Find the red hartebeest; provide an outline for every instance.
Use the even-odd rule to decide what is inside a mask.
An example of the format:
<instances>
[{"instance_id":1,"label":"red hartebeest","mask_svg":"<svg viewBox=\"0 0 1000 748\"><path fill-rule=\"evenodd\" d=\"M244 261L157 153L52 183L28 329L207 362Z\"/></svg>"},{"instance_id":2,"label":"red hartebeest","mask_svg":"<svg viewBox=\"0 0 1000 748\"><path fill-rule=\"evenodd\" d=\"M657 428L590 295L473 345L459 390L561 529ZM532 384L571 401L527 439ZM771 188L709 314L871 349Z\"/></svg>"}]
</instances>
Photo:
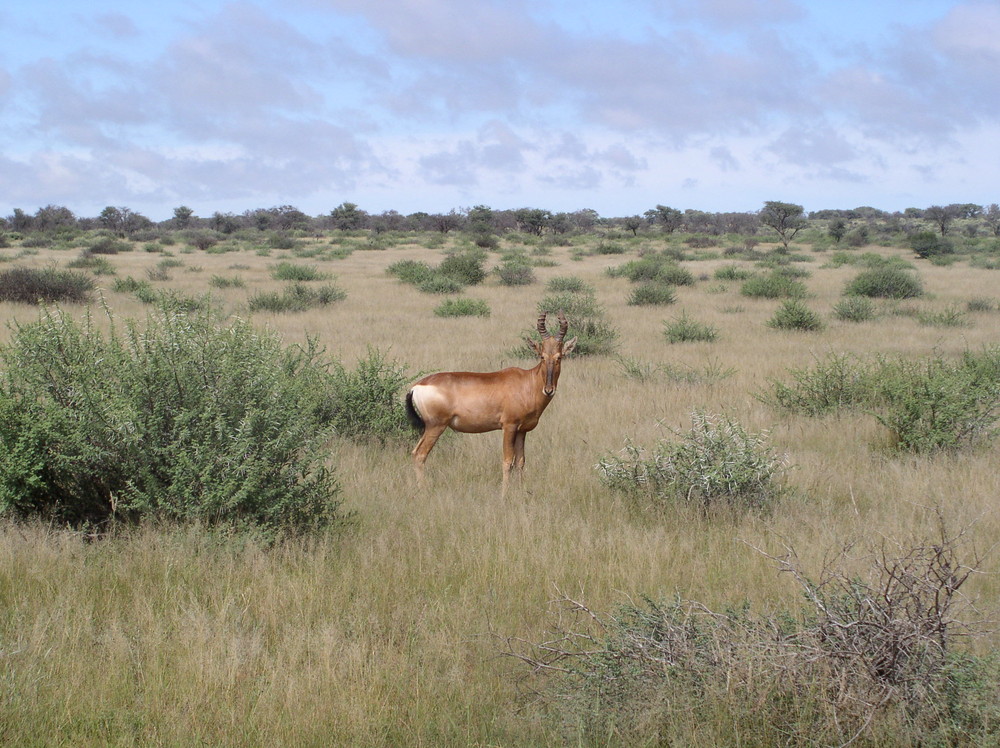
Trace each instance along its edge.
<instances>
[{"instance_id":1,"label":"red hartebeest","mask_svg":"<svg viewBox=\"0 0 1000 748\"><path fill-rule=\"evenodd\" d=\"M538 318L537 325L542 341L526 338L526 344L539 356L540 362L530 370L513 367L491 373L459 372L441 372L424 377L412 386L406 396L406 409L411 422L423 434L412 452L418 480L423 478L423 467L428 455L443 432L449 427L456 431L467 433L479 433L497 430L503 430L503 492L507 490L511 467L523 472L525 434L535 428L541 415L555 394L560 373L561 359L572 351L577 341L575 337L563 343L569 324L561 310L558 314L560 326L558 335L551 335L546 328L546 312Z\"/></svg>"}]
</instances>

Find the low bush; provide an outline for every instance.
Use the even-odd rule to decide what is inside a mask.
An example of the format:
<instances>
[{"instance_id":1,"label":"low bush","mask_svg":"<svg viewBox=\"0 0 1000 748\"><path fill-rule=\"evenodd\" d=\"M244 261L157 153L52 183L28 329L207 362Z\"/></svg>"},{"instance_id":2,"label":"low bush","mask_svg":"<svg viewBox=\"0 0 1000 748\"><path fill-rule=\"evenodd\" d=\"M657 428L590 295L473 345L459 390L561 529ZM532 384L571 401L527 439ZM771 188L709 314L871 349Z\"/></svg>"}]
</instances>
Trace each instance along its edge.
<instances>
[{"instance_id":1,"label":"low bush","mask_svg":"<svg viewBox=\"0 0 1000 748\"><path fill-rule=\"evenodd\" d=\"M774 329L789 330L817 331L823 329L823 324L818 314L796 299L788 299L783 302L766 324Z\"/></svg>"},{"instance_id":2,"label":"low bush","mask_svg":"<svg viewBox=\"0 0 1000 748\"><path fill-rule=\"evenodd\" d=\"M563 310L569 323L568 339L574 336L579 337L573 355L609 355L614 353L617 348L618 331L605 319L603 308L599 304L593 291L565 292L547 294L539 303L537 307L539 313L545 312L554 313Z\"/></svg>"},{"instance_id":3,"label":"low bush","mask_svg":"<svg viewBox=\"0 0 1000 748\"><path fill-rule=\"evenodd\" d=\"M909 243L915 254L922 258L929 259L945 255L954 253L954 247L948 239L931 231L922 231L914 234L909 238Z\"/></svg>"},{"instance_id":4,"label":"low bush","mask_svg":"<svg viewBox=\"0 0 1000 748\"><path fill-rule=\"evenodd\" d=\"M0 301L30 304L49 303L83 303L88 302L95 283L89 276L71 271L51 268L41 269L15 267L0 272Z\"/></svg>"},{"instance_id":5,"label":"low bush","mask_svg":"<svg viewBox=\"0 0 1000 748\"><path fill-rule=\"evenodd\" d=\"M933 327L964 327L970 324L967 314L957 306L952 305L943 309L932 311L920 311L917 315L917 319L920 324Z\"/></svg>"},{"instance_id":6,"label":"low bush","mask_svg":"<svg viewBox=\"0 0 1000 748\"><path fill-rule=\"evenodd\" d=\"M675 303L676 297L673 285L655 281L648 281L634 287L627 303L631 305L668 305Z\"/></svg>"},{"instance_id":7,"label":"low bush","mask_svg":"<svg viewBox=\"0 0 1000 748\"><path fill-rule=\"evenodd\" d=\"M328 305L346 298L346 293L336 285L331 284L317 288L313 288L300 283L295 283L285 287L282 292L259 292L252 295L248 301L248 307L250 311L289 312L302 312L314 308Z\"/></svg>"},{"instance_id":8,"label":"low bush","mask_svg":"<svg viewBox=\"0 0 1000 748\"><path fill-rule=\"evenodd\" d=\"M93 242L87 247L87 251L92 254L114 255L123 252L131 251L132 247L131 243L110 237L103 237Z\"/></svg>"},{"instance_id":9,"label":"low bush","mask_svg":"<svg viewBox=\"0 0 1000 748\"><path fill-rule=\"evenodd\" d=\"M752 272L745 268L731 264L716 269L714 273L715 278L721 280L747 280L752 276Z\"/></svg>"},{"instance_id":10,"label":"low bush","mask_svg":"<svg viewBox=\"0 0 1000 748\"><path fill-rule=\"evenodd\" d=\"M875 319L877 315L877 311L875 305L870 298L862 296L849 296L842 299L835 304L833 308L833 314L835 318L842 321L855 322L860 322L869 321Z\"/></svg>"},{"instance_id":11,"label":"low bush","mask_svg":"<svg viewBox=\"0 0 1000 748\"><path fill-rule=\"evenodd\" d=\"M529 285L537 281L531 263L525 255L519 254L513 254L506 257L495 271L499 278L501 285L512 286Z\"/></svg>"},{"instance_id":12,"label":"low bush","mask_svg":"<svg viewBox=\"0 0 1000 748\"><path fill-rule=\"evenodd\" d=\"M456 317L467 316L490 317L490 308L486 301L481 299L463 298L449 299L443 302L434 311L435 315L441 317Z\"/></svg>"},{"instance_id":13,"label":"low bush","mask_svg":"<svg viewBox=\"0 0 1000 748\"><path fill-rule=\"evenodd\" d=\"M921 296L923 292L922 285L917 275L903 268L893 265L883 265L862 271L848 283L844 291L845 295L856 295L874 298L904 299Z\"/></svg>"},{"instance_id":14,"label":"low bush","mask_svg":"<svg viewBox=\"0 0 1000 748\"><path fill-rule=\"evenodd\" d=\"M329 274L321 272L313 266L299 265L289 262L281 262L272 268L271 274L274 279L278 280L298 282L304 282L325 280L329 278Z\"/></svg>"},{"instance_id":15,"label":"low bush","mask_svg":"<svg viewBox=\"0 0 1000 748\"><path fill-rule=\"evenodd\" d=\"M459 293L465 288L465 284L456 278L438 273L435 273L418 284L418 289L424 293L439 294Z\"/></svg>"},{"instance_id":16,"label":"low bush","mask_svg":"<svg viewBox=\"0 0 1000 748\"><path fill-rule=\"evenodd\" d=\"M223 289L228 288L245 288L246 284L242 278L238 276L229 277L217 275L213 275L209 281L209 285L215 288Z\"/></svg>"},{"instance_id":17,"label":"low bush","mask_svg":"<svg viewBox=\"0 0 1000 748\"><path fill-rule=\"evenodd\" d=\"M397 278L402 282L415 285L422 283L435 275L435 271L431 266L424 262L412 260L401 260L389 265L386 272Z\"/></svg>"},{"instance_id":18,"label":"low bush","mask_svg":"<svg viewBox=\"0 0 1000 748\"><path fill-rule=\"evenodd\" d=\"M973 548L970 559L962 534L942 530L912 543L870 542L859 548L852 543L825 553L823 568L809 574L792 547L779 556L767 556L802 592L797 608L754 614L746 601L715 610L697 601L643 597L605 615L568 596L556 601L554 626L542 644L509 637L506 653L527 665L535 680L535 695L570 732L565 742L577 745L606 745L609 734L620 745L995 745L1000 739L1000 710L997 706L1000 676L996 658L979 656L960 643L982 629L980 618L961 590L982 562ZM857 556L864 560L859 574Z\"/></svg>"},{"instance_id":19,"label":"low bush","mask_svg":"<svg viewBox=\"0 0 1000 748\"><path fill-rule=\"evenodd\" d=\"M693 274L681 266L667 251L654 254L649 254L637 260L633 260L615 268L610 268L607 273L613 277L625 277L635 283L651 281L680 286L685 285L693 285L695 281Z\"/></svg>"},{"instance_id":20,"label":"low bush","mask_svg":"<svg viewBox=\"0 0 1000 748\"><path fill-rule=\"evenodd\" d=\"M718 330L713 326L692 319L683 311L680 316L664 322L664 336L668 343L697 342L714 342L718 336Z\"/></svg>"},{"instance_id":21,"label":"low bush","mask_svg":"<svg viewBox=\"0 0 1000 748\"><path fill-rule=\"evenodd\" d=\"M438 268L438 272L447 277L451 278L464 285L476 285L483 282L487 276L484 267L487 253L481 249L459 251L450 255L444 259Z\"/></svg>"},{"instance_id":22,"label":"low bush","mask_svg":"<svg viewBox=\"0 0 1000 748\"><path fill-rule=\"evenodd\" d=\"M171 310L150 314L142 325L111 321L110 332L104 335L88 316L82 325L55 311L45 310L37 322L16 326L12 342L0 351L0 513L10 516L38 516L57 523L96 526L115 520L179 520L246 530L270 538L329 525L340 518L337 483L325 467L329 428L320 405L329 399L330 380L314 349L283 349L275 335L259 332L242 320L218 327L211 311L187 315Z\"/></svg>"},{"instance_id":23,"label":"low bush","mask_svg":"<svg viewBox=\"0 0 1000 748\"><path fill-rule=\"evenodd\" d=\"M337 434L355 441L383 443L396 439L410 437L411 431L400 394L402 390L412 379L405 365L389 359L378 350L370 347L366 356L358 361L353 371L337 361L332 366L328 421Z\"/></svg>"},{"instance_id":24,"label":"low bush","mask_svg":"<svg viewBox=\"0 0 1000 748\"><path fill-rule=\"evenodd\" d=\"M554 293L583 293L592 295L596 293L593 287L578 277L570 276L561 276L550 279L546 286L547 290Z\"/></svg>"},{"instance_id":25,"label":"low bush","mask_svg":"<svg viewBox=\"0 0 1000 748\"><path fill-rule=\"evenodd\" d=\"M772 272L764 275L753 276L744 281L740 289L742 295L752 298L776 299L781 298L803 298L806 294L806 287L802 282L783 273Z\"/></svg>"},{"instance_id":26,"label":"low bush","mask_svg":"<svg viewBox=\"0 0 1000 748\"><path fill-rule=\"evenodd\" d=\"M749 433L735 420L725 416L696 411L691 414L692 429L684 434L678 434L680 441L661 440L650 451L627 442L621 456L604 457L599 463L598 470L603 481L610 487L654 509L662 511L676 504L696 506L705 512L721 509L740 512L768 510L785 491L781 483L787 460L770 449L768 433Z\"/></svg>"}]
</instances>

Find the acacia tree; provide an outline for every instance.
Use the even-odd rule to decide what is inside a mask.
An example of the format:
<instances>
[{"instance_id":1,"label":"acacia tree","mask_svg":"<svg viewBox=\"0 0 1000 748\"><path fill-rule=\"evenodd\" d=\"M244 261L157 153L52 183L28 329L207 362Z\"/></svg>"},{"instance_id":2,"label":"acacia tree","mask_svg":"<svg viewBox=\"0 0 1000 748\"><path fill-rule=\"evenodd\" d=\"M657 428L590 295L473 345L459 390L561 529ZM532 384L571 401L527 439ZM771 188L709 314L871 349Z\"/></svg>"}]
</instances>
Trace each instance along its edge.
<instances>
[{"instance_id":1,"label":"acacia tree","mask_svg":"<svg viewBox=\"0 0 1000 748\"><path fill-rule=\"evenodd\" d=\"M776 232L786 251L790 242L800 230L808 224L803 216L804 210L803 206L777 201L766 201L763 208L759 213L761 223Z\"/></svg>"},{"instance_id":2,"label":"acacia tree","mask_svg":"<svg viewBox=\"0 0 1000 748\"><path fill-rule=\"evenodd\" d=\"M658 204L654 209L647 211L645 215L649 218L650 222L659 224L665 233L671 234L681 226L683 221L683 213L676 209L666 206Z\"/></svg>"},{"instance_id":3,"label":"acacia tree","mask_svg":"<svg viewBox=\"0 0 1000 748\"><path fill-rule=\"evenodd\" d=\"M942 236L946 235L949 224L958 216L954 206L939 206L935 205L928 208L924 211L924 217L937 225Z\"/></svg>"}]
</instances>

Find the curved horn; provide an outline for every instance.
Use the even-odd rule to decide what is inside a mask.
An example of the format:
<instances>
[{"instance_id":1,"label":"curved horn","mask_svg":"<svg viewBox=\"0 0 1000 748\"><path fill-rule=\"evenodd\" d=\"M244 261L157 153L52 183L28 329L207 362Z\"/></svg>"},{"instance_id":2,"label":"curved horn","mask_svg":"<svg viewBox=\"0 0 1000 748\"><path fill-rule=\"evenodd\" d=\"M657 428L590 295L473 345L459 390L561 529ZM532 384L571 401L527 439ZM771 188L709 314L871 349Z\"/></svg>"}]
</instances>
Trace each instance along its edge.
<instances>
[{"instance_id":1,"label":"curved horn","mask_svg":"<svg viewBox=\"0 0 1000 748\"><path fill-rule=\"evenodd\" d=\"M537 329L543 339L550 337L550 334L547 330L546 324L546 320L547 312L543 312L539 317L537 321Z\"/></svg>"},{"instance_id":2,"label":"curved horn","mask_svg":"<svg viewBox=\"0 0 1000 748\"><path fill-rule=\"evenodd\" d=\"M568 330L568 321L561 309L558 314L559 323L560 323L559 329L559 333L557 337L558 341L562 342Z\"/></svg>"}]
</instances>

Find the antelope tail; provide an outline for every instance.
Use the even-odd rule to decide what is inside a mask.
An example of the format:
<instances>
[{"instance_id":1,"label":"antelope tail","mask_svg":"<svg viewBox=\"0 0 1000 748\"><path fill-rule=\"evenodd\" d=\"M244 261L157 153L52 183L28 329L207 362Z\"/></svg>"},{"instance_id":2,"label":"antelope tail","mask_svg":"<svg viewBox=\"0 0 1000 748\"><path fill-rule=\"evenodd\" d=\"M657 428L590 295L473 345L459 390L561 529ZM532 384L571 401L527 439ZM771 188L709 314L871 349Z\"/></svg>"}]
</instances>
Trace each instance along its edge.
<instances>
[{"instance_id":1,"label":"antelope tail","mask_svg":"<svg viewBox=\"0 0 1000 748\"><path fill-rule=\"evenodd\" d=\"M423 434L426 425L422 417L416 408L413 402L413 392L409 391L406 395L405 402L405 406L408 419L412 427Z\"/></svg>"}]
</instances>

